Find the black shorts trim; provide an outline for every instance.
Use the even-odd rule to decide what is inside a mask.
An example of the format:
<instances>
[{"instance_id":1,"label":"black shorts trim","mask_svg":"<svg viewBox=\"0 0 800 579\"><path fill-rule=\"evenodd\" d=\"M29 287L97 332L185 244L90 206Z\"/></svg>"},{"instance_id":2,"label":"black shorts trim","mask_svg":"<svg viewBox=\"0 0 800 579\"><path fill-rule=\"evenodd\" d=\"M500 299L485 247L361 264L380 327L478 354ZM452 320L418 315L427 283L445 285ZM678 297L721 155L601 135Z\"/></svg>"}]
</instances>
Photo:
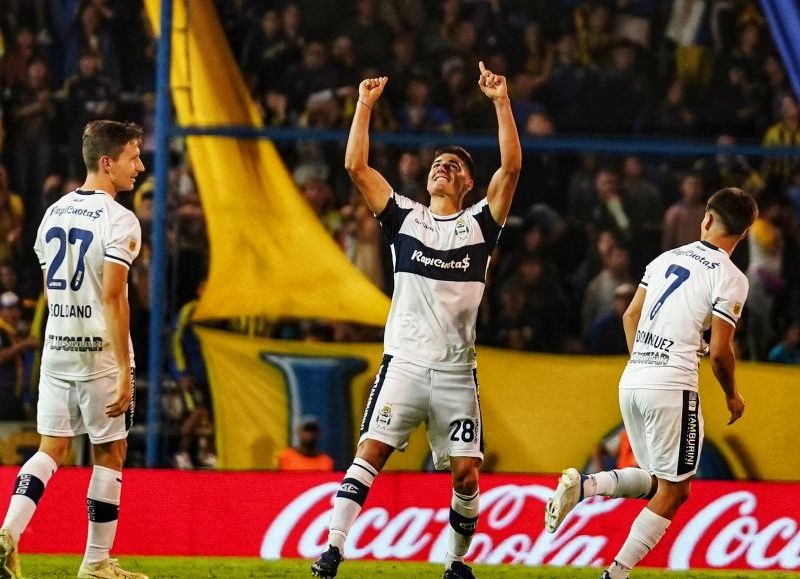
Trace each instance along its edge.
<instances>
[{"instance_id":1,"label":"black shorts trim","mask_svg":"<svg viewBox=\"0 0 800 579\"><path fill-rule=\"evenodd\" d=\"M682 411L680 443L676 475L680 476L691 472L697 468L699 458L701 450L700 421L700 404L698 392L683 390L683 407Z\"/></svg>"},{"instance_id":2,"label":"black shorts trim","mask_svg":"<svg viewBox=\"0 0 800 579\"><path fill-rule=\"evenodd\" d=\"M386 354L383 357L381 367L371 390L368 400L367 405L361 425L360 431L360 435L364 435L369 429L369 425L373 415L375 407L385 380L388 368L393 356Z\"/></svg>"}]
</instances>

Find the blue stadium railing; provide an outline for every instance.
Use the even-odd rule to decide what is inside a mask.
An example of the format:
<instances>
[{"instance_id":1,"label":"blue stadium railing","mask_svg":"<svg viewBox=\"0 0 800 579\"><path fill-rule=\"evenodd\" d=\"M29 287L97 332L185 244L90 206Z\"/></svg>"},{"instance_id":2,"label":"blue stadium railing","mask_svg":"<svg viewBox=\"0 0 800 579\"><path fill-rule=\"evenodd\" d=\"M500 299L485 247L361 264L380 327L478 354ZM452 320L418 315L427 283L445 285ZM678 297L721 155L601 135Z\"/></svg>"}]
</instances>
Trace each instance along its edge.
<instances>
[{"instance_id":1,"label":"blue stadium railing","mask_svg":"<svg viewBox=\"0 0 800 579\"><path fill-rule=\"evenodd\" d=\"M521 142L524 152L578 152L616 154L661 155L685 157L731 154L747 156L773 157L800 156L800 147L764 147L759 144L746 144L719 146L708 140L683 140L645 137L593 136L558 136L543 138L522 137ZM268 139L278 142L313 141L346 143L348 131L338 130L235 126L173 126L170 131L172 137L191 136L213 136L246 139ZM370 141L402 147L438 146L456 144L469 149L497 149L497 136L492 134L475 134L374 132L370 134Z\"/></svg>"}]
</instances>

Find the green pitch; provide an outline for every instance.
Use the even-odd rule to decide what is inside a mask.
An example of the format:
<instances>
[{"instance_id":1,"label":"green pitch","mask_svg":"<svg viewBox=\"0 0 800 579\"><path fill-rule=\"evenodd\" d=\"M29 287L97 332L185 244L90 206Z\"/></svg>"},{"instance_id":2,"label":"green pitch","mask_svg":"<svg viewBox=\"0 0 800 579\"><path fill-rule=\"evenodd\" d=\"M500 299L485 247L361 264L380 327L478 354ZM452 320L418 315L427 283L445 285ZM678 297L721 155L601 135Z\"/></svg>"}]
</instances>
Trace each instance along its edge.
<instances>
[{"instance_id":1,"label":"green pitch","mask_svg":"<svg viewBox=\"0 0 800 579\"><path fill-rule=\"evenodd\" d=\"M272 578L289 579L300 578L311 579L310 562L302 561L267 562L253 558L136 557L120 557L120 563L123 568L146 573L153 579L263 579ZM393 579L442 578L442 566L412 563L376 562L344 562L336 579ZM598 579L601 573L599 569L565 569L549 568L539 569L517 566L475 566L477 579L525 578L530 579ZM81 557L71 556L22 555L22 568L26 579L63 579L76 576ZM746 579L797 579L797 574L765 572L730 572L716 571L672 572L641 569L632 574L632 579Z\"/></svg>"}]
</instances>

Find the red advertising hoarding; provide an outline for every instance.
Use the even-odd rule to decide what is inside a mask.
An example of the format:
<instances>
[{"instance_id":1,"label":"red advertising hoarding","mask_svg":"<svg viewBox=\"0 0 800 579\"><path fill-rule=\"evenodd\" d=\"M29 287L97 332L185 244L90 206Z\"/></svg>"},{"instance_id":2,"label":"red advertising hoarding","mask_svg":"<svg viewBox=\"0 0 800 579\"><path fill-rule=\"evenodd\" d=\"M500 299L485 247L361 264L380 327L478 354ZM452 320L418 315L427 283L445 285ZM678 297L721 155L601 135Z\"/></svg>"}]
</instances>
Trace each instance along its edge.
<instances>
[{"instance_id":1,"label":"red advertising hoarding","mask_svg":"<svg viewBox=\"0 0 800 579\"><path fill-rule=\"evenodd\" d=\"M259 556L266 559L315 557L324 546L332 504L341 474L225 473L130 469L124 474L123 501L115 550L117 554ZM692 496L672 524L663 540L642 563L651 567L769 569L800 570L800 484L783 484L696 481ZM613 559L644 501L595 498L581 504L555 535L543 531L543 506L555 486L556 476L486 475L481 480L481 518L470 557L475 562L532 565L604 566ZM443 560L447 543L449 476L440 474L386 474L379 476L362 513L351 532L345 555L351 559L388 559L438 562ZM21 544L22 552L80 553L84 550L86 512L84 499L90 474L89 469L62 469L55 475ZM17 469L5 467L0 468L0 509L5 510Z\"/></svg>"}]
</instances>

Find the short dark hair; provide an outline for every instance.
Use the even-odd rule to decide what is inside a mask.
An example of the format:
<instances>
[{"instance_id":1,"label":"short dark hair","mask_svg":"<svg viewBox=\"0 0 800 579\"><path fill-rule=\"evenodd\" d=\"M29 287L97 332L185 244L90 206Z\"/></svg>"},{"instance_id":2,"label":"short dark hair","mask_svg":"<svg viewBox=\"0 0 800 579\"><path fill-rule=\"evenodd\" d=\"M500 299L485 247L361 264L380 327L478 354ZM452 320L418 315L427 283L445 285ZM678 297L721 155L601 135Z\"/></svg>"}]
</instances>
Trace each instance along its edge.
<instances>
[{"instance_id":1,"label":"short dark hair","mask_svg":"<svg viewBox=\"0 0 800 579\"><path fill-rule=\"evenodd\" d=\"M470 177L474 177L474 163L470 154L463 148L459 146L448 146L436 150L434 154L434 159L443 154L452 154L460 158L466 166L469 172Z\"/></svg>"},{"instance_id":2,"label":"short dark hair","mask_svg":"<svg viewBox=\"0 0 800 579\"><path fill-rule=\"evenodd\" d=\"M117 160L122 151L127 144L133 141L140 143L143 136L143 128L135 123L125 122L126 123L106 120L97 120L87 124L83 133L82 142L82 154L88 172L95 172L99 170L99 160L103 155Z\"/></svg>"},{"instance_id":3,"label":"short dark hair","mask_svg":"<svg viewBox=\"0 0 800 579\"><path fill-rule=\"evenodd\" d=\"M750 194L738 188L728 187L720 190L713 194L708 201L706 209L715 213L720 219L729 235L741 235L752 225L758 214L757 204Z\"/></svg>"}]
</instances>

